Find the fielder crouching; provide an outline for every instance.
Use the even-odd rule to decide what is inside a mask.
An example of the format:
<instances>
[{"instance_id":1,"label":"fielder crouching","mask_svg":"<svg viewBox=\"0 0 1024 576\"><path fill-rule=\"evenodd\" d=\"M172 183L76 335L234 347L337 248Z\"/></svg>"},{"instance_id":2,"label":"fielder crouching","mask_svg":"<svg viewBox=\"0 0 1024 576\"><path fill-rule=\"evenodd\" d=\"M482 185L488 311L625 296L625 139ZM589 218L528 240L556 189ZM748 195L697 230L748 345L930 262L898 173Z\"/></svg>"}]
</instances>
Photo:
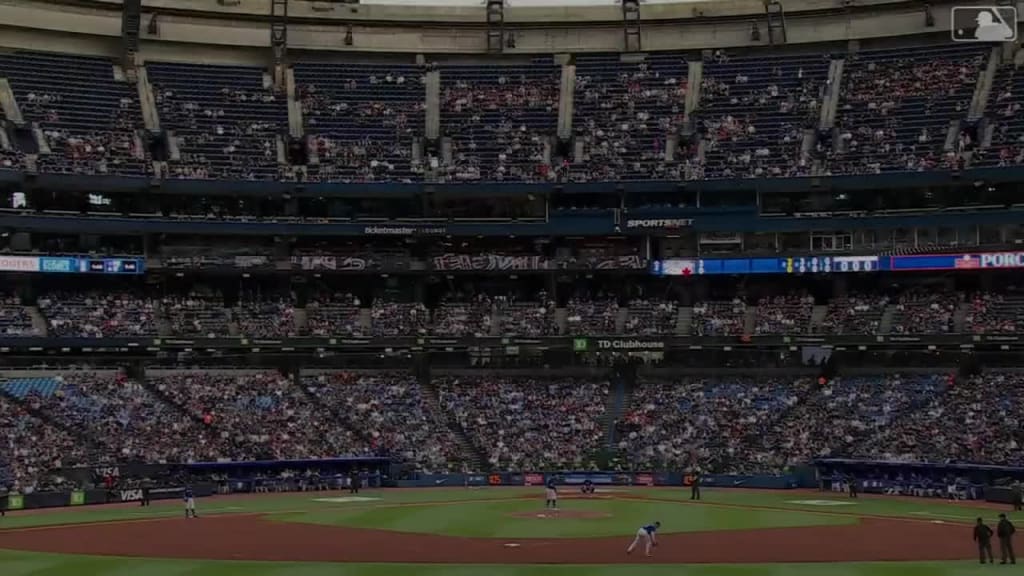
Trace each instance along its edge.
<instances>
[{"instance_id":1,"label":"fielder crouching","mask_svg":"<svg viewBox=\"0 0 1024 576\"><path fill-rule=\"evenodd\" d=\"M627 549L626 553L631 554L632 552L641 541L644 543L646 556L651 556L651 548L657 546L656 532L659 527L661 522L657 521L652 524L646 525L639 528L633 541Z\"/></svg>"}]
</instances>

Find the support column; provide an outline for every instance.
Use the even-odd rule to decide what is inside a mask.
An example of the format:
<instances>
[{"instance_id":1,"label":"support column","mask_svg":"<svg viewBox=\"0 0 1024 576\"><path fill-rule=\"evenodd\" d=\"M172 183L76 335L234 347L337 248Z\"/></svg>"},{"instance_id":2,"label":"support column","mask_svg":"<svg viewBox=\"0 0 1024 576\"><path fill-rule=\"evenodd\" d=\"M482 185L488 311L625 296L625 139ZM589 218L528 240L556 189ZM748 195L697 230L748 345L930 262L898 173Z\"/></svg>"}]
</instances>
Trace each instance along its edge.
<instances>
[{"instance_id":1,"label":"support column","mask_svg":"<svg viewBox=\"0 0 1024 576\"><path fill-rule=\"evenodd\" d=\"M487 0L486 6L487 40L487 51L490 53L501 53L504 49L504 0Z\"/></svg>"},{"instance_id":2,"label":"support column","mask_svg":"<svg viewBox=\"0 0 1024 576\"><path fill-rule=\"evenodd\" d=\"M287 61L287 32L288 10L288 0L271 0L270 38L272 51L273 81L275 91L282 92L285 88L285 69Z\"/></svg>"},{"instance_id":3,"label":"support column","mask_svg":"<svg viewBox=\"0 0 1024 576\"><path fill-rule=\"evenodd\" d=\"M641 23L639 0L622 0L622 6L624 34L624 52L642 52Z\"/></svg>"}]
</instances>

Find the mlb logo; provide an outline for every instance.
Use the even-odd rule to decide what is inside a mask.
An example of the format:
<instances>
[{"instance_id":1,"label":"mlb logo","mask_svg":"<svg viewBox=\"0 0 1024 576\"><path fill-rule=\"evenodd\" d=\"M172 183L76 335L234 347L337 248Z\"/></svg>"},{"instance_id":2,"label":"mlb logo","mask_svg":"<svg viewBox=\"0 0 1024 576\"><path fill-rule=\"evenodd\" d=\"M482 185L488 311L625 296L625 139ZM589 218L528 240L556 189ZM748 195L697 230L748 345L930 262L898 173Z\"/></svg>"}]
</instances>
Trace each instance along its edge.
<instances>
[{"instance_id":1,"label":"mlb logo","mask_svg":"<svg viewBox=\"0 0 1024 576\"><path fill-rule=\"evenodd\" d=\"M1017 23L1018 17L1016 7L1012 6L960 6L951 8L951 37L954 42L1013 42L1017 40Z\"/></svg>"}]
</instances>

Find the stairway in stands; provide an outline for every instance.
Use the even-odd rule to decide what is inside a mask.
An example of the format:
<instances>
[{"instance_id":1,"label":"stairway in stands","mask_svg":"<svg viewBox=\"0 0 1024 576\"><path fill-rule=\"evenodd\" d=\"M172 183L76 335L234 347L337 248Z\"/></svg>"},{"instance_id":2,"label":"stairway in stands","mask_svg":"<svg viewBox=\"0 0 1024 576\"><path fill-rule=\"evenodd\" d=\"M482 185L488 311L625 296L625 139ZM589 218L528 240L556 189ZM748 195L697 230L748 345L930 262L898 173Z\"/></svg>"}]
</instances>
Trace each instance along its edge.
<instances>
[{"instance_id":1,"label":"stairway in stands","mask_svg":"<svg viewBox=\"0 0 1024 576\"><path fill-rule=\"evenodd\" d=\"M635 386L635 379L617 377L612 380L608 397L605 404L605 411L601 421L605 434L607 448L614 451L617 440L616 435L616 424L626 410L630 407Z\"/></svg>"},{"instance_id":2,"label":"stairway in stands","mask_svg":"<svg viewBox=\"0 0 1024 576\"><path fill-rule=\"evenodd\" d=\"M438 387L428 378L420 379L420 385L424 387L425 393L423 397L427 403L429 408L442 416L448 427L458 441L461 451L466 457L469 470L473 472L483 472L490 471L487 466L487 458L485 452L473 443L464 428L459 424L454 415L443 408Z\"/></svg>"}]
</instances>

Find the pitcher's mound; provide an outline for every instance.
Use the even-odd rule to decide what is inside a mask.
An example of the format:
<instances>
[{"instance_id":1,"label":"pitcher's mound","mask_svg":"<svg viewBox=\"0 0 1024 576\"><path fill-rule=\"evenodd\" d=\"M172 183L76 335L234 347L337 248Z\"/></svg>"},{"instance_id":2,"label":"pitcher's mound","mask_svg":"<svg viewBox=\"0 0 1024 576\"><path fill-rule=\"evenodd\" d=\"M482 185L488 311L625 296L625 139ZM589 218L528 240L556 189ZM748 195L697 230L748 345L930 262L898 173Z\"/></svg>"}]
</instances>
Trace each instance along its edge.
<instances>
[{"instance_id":1,"label":"pitcher's mound","mask_svg":"<svg viewBox=\"0 0 1024 576\"><path fill-rule=\"evenodd\" d=\"M515 518L548 519L589 519L606 518L612 515L604 512L573 510L545 510L534 512L516 512L507 514L507 516Z\"/></svg>"}]
</instances>

